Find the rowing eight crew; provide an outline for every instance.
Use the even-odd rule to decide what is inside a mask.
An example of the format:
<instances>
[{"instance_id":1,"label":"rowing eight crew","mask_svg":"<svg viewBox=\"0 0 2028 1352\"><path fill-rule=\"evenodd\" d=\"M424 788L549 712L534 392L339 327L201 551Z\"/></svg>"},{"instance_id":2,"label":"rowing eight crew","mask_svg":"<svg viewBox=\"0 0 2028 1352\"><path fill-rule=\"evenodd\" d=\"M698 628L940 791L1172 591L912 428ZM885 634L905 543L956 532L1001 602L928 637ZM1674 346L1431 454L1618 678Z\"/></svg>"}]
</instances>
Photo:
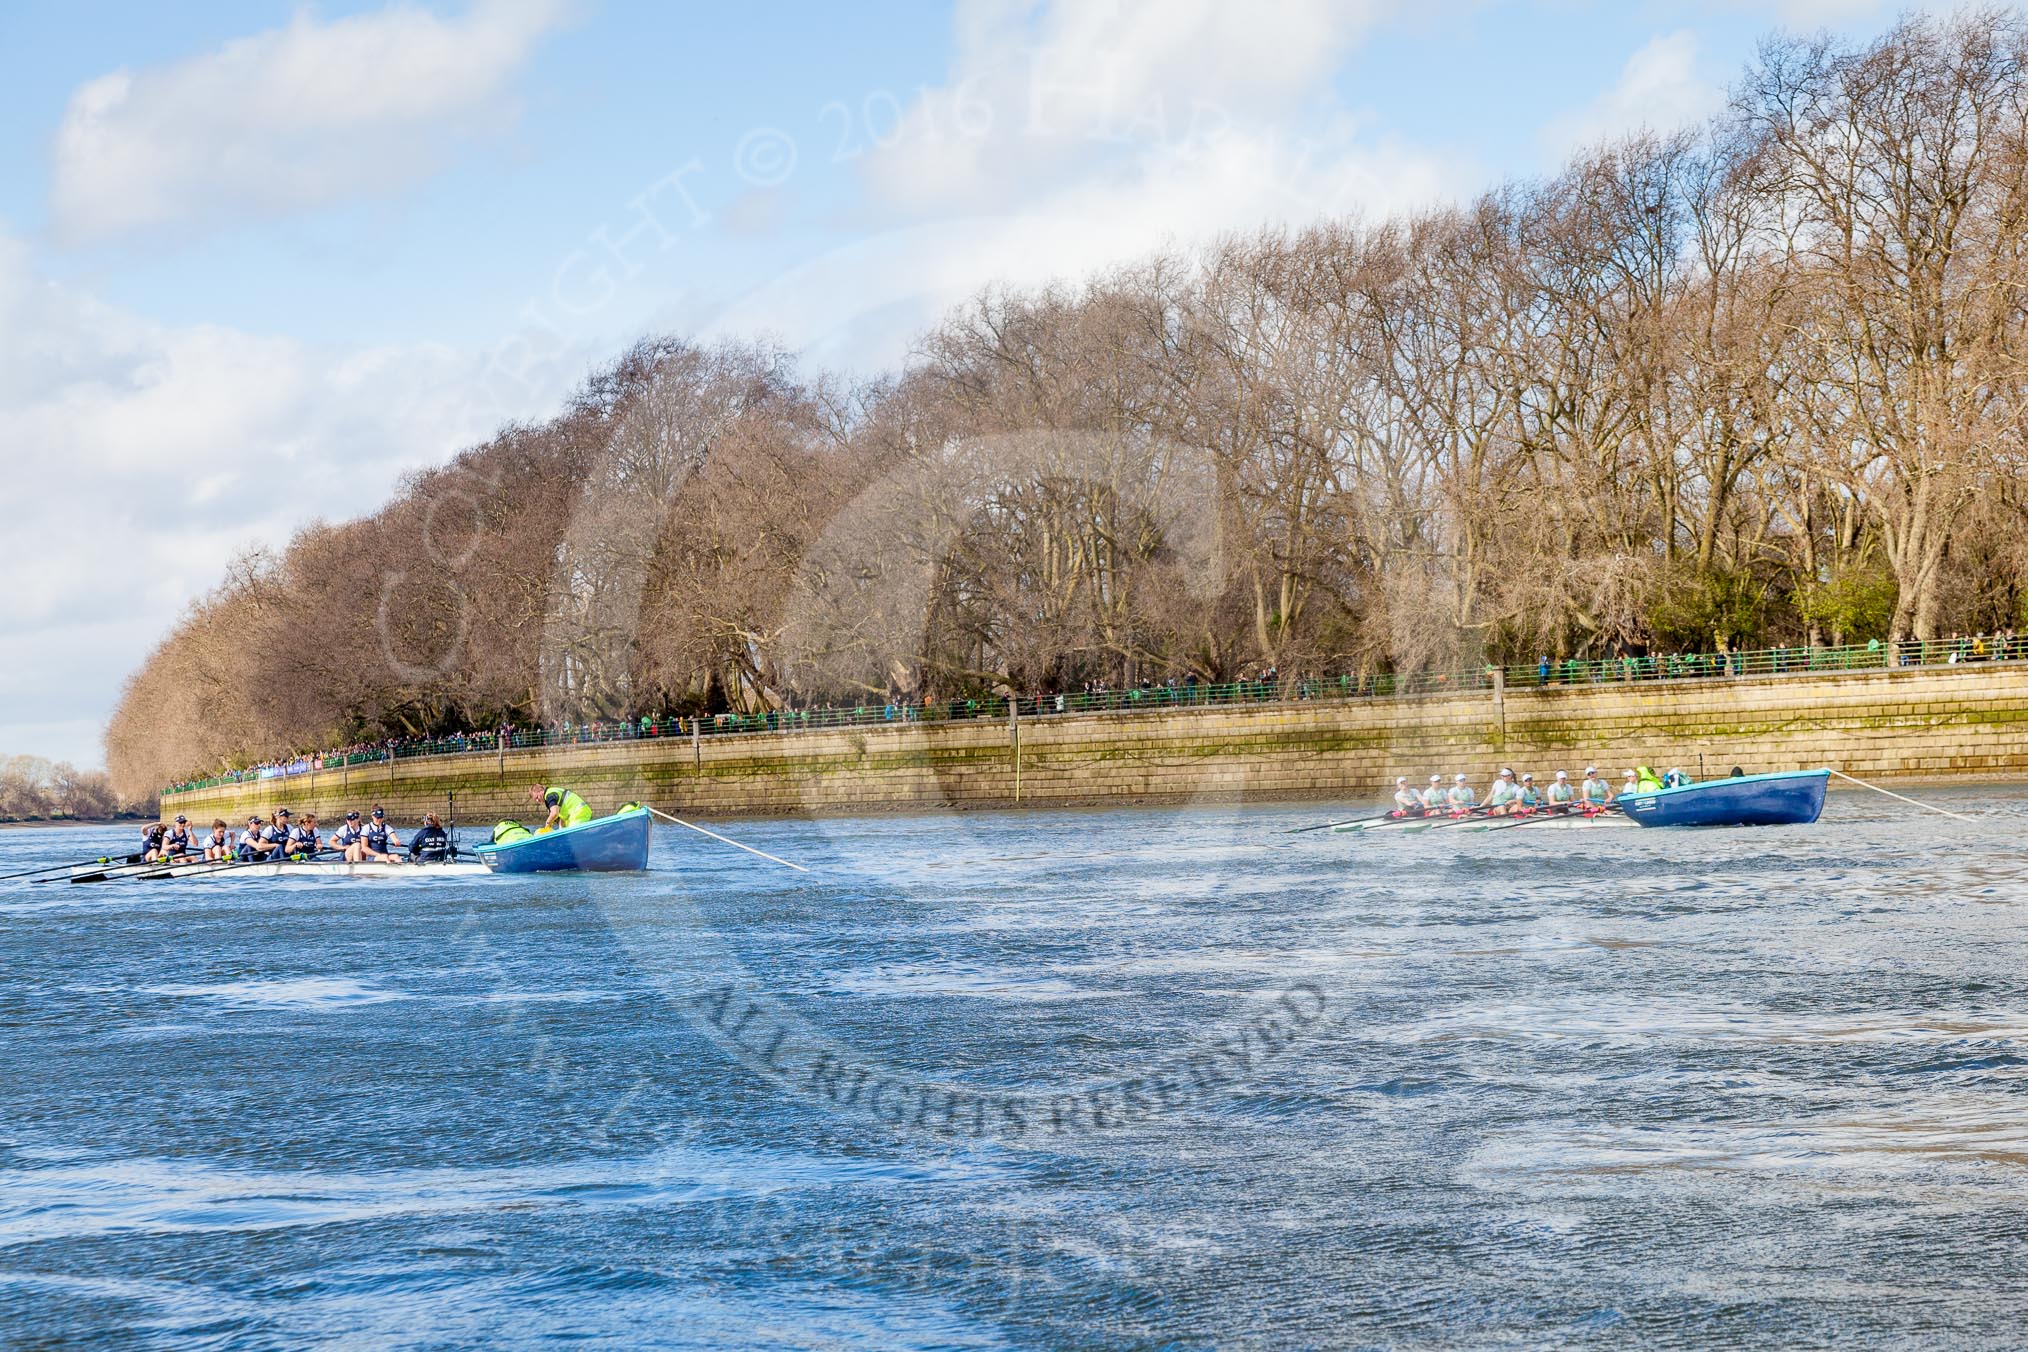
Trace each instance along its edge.
<instances>
[{"instance_id":1,"label":"rowing eight crew","mask_svg":"<svg viewBox=\"0 0 2028 1352\"><path fill-rule=\"evenodd\" d=\"M1593 766L1585 769L1583 779L1573 786L1566 771L1558 770L1546 789L1538 789L1532 772L1516 777L1513 769L1502 767L1481 803L1464 774L1456 774L1447 789L1441 774L1431 774L1428 787L1418 792L1405 776L1397 776L1393 810L1388 815L1395 817L1463 816L1478 812L1493 816L1528 815L1539 811L1596 813L1610 809L1620 796L1687 784L1689 778L1676 768L1657 778L1651 770L1627 770L1616 793Z\"/></svg>"},{"instance_id":2,"label":"rowing eight crew","mask_svg":"<svg viewBox=\"0 0 2028 1352\"><path fill-rule=\"evenodd\" d=\"M214 819L208 841L199 846L186 816L179 814L172 824L154 823L143 830L142 862L169 862L200 859L219 862L277 861L335 854L347 862L400 862L394 852L404 846L387 822L384 809L377 804L365 820L357 810L348 812L343 825L326 840L319 832L317 814L306 812L297 824L288 808L277 809L269 822L250 814L244 832L236 837L223 819ZM425 813L423 823L407 846L408 862L436 862L455 856L456 849L435 813Z\"/></svg>"}]
</instances>

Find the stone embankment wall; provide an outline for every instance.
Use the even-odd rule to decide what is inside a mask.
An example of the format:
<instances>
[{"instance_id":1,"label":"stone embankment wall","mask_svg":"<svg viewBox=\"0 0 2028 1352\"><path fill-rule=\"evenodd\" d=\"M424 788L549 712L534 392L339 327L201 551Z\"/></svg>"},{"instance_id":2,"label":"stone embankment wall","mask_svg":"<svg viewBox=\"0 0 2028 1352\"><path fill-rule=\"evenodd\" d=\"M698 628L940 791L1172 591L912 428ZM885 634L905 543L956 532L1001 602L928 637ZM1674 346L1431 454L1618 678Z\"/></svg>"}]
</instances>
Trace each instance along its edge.
<instances>
[{"instance_id":1,"label":"stone embankment wall","mask_svg":"<svg viewBox=\"0 0 2028 1352\"><path fill-rule=\"evenodd\" d=\"M2003 778L2028 773L2028 663L1980 664L1846 674L1665 681L1380 699L927 724L661 740L406 760L164 796L163 809L204 821L286 806L330 816L379 801L403 822L454 797L463 824L530 816L526 787L536 782L572 785L600 812L634 798L683 815L780 815L1105 802L1223 802L1303 797L1349 799L1384 796L1398 773L1422 784L1430 773L1467 772L1479 787L1501 763L1545 773L1597 764L1613 777L1635 762L1719 775L1736 764L1751 772L1826 765L1871 779Z\"/></svg>"}]
</instances>

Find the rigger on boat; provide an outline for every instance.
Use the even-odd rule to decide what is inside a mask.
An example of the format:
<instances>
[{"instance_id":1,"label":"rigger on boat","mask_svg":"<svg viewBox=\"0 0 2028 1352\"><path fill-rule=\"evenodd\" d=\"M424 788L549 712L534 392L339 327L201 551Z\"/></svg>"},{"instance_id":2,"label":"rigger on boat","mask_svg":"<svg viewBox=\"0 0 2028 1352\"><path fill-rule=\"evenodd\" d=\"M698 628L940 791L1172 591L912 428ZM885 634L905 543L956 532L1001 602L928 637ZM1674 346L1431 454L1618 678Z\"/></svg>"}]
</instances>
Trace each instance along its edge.
<instances>
[{"instance_id":1,"label":"rigger on boat","mask_svg":"<svg viewBox=\"0 0 2028 1352\"><path fill-rule=\"evenodd\" d=\"M406 846L388 822L385 809L376 803L367 818L355 809L346 813L344 824L326 840L319 828L317 814L306 811L299 822L290 808L280 806L266 822L258 813L249 814L244 831L236 835L222 818L214 819L209 835L200 845L182 813L171 823L152 823L143 829L140 850L121 859L110 858L67 867L72 882L230 877L314 876L319 877L444 876L457 872L486 871L477 862L460 866L454 837L435 812L427 812Z\"/></svg>"},{"instance_id":2,"label":"rigger on boat","mask_svg":"<svg viewBox=\"0 0 2028 1352\"><path fill-rule=\"evenodd\" d=\"M426 813L404 856L385 853L402 842L382 825L386 814L376 805L372 825L360 825L356 810L327 845L313 834L285 834L275 841L276 828L252 815L247 837L235 842L221 819L202 853L184 852L166 858L159 847L168 835L168 824L152 824L143 831L143 850L123 857L38 866L0 877L72 882L229 877L406 878L467 876L483 873L605 872L645 870L648 866L653 816L787 869L807 873L807 867L635 801L600 818L574 790L535 785L529 797L546 808L545 824L533 830L518 821L502 821L468 860L458 858L454 824L446 831L434 813ZM314 834L314 816L304 813L305 825ZM285 822L292 813L280 808L276 820ZM278 854L293 843L303 848Z\"/></svg>"},{"instance_id":3,"label":"rigger on boat","mask_svg":"<svg viewBox=\"0 0 2028 1352\"><path fill-rule=\"evenodd\" d=\"M1659 775L1645 765L1625 771L1620 789L1615 793L1592 765L1574 786L1567 771L1557 770L1544 788L1533 773L1500 767L1482 797L1474 791L1465 773L1454 774L1447 789L1442 774L1431 774L1428 788L1418 792L1405 775L1396 777L1392 807L1372 816L1326 824L1334 832L1363 833L1461 828L1473 830L1564 829L1616 826L1809 824L1820 815L1830 770L1816 770L1747 775L1737 768L1726 778L1699 783L1679 768Z\"/></svg>"}]
</instances>

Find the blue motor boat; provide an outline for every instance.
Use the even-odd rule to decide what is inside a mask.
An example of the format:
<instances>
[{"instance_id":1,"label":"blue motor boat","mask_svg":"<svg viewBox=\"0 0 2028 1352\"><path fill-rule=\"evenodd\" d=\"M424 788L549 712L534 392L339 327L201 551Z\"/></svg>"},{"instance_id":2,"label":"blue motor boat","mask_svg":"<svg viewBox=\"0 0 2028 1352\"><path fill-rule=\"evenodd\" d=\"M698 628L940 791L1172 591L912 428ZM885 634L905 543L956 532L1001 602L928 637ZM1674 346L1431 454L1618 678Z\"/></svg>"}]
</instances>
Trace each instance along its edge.
<instances>
[{"instance_id":1,"label":"blue motor boat","mask_svg":"<svg viewBox=\"0 0 2028 1352\"><path fill-rule=\"evenodd\" d=\"M1644 826L1731 826L1809 824L1817 820L1823 807L1830 770L1820 769L1744 776L1624 794L1617 798L1617 806L1630 818Z\"/></svg>"},{"instance_id":2,"label":"blue motor boat","mask_svg":"<svg viewBox=\"0 0 2028 1352\"><path fill-rule=\"evenodd\" d=\"M576 825L505 842L476 846L474 853L491 870L502 873L581 871L639 871L647 868L652 822L648 809L635 808Z\"/></svg>"}]
</instances>

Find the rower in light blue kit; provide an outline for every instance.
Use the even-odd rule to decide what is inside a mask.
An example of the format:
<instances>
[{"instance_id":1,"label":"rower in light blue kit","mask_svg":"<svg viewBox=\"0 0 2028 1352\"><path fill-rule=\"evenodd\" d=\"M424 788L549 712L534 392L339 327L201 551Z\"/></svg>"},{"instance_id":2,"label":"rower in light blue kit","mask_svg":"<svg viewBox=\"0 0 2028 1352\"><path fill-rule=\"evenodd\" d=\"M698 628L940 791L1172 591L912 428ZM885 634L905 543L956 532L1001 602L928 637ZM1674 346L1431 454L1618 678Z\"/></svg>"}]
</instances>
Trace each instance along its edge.
<instances>
[{"instance_id":1,"label":"rower in light blue kit","mask_svg":"<svg viewBox=\"0 0 2028 1352\"><path fill-rule=\"evenodd\" d=\"M1586 810L1595 811L1603 808L1611 802L1612 796L1610 788L1600 776L1596 766L1588 766L1579 787L1579 797Z\"/></svg>"},{"instance_id":2,"label":"rower in light blue kit","mask_svg":"<svg viewBox=\"0 0 2028 1352\"><path fill-rule=\"evenodd\" d=\"M1425 815L1438 815L1447 808L1447 799L1441 774L1431 774L1428 785L1421 796Z\"/></svg>"},{"instance_id":3,"label":"rower in light blue kit","mask_svg":"<svg viewBox=\"0 0 2028 1352\"><path fill-rule=\"evenodd\" d=\"M1394 807L1392 816L1422 816L1424 804L1422 796L1410 786L1406 776L1398 776L1395 782Z\"/></svg>"},{"instance_id":4,"label":"rower in light blue kit","mask_svg":"<svg viewBox=\"0 0 2028 1352\"><path fill-rule=\"evenodd\" d=\"M1558 770L1547 791L1546 801L1550 811L1567 812L1576 797L1576 792L1569 780L1567 771Z\"/></svg>"},{"instance_id":5,"label":"rower in light blue kit","mask_svg":"<svg viewBox=\"0 0 2028 1352\"><path fill-rule=\"evenodd\" d=\"M1525 772L1521 777L1521 783L1518 812L1523 816L1541 810L1544 806L1544 798L1536 786L1534 774Z\"/></svg>"},{"instance_id":6,"label":"rower in light blue kit","mask_svg":"<svg viewBox=\"0 0 2028 1352\"><path fill-rule=\"evenodd\" d=\"M1521 794L1512 769L1502 766L1490 788L1486 800L1486 808L1489 815L1500 816L1510 815L1519 809Z\"/></svg>"},{"instance_id":7,"label":"rower in light blue kit","mask_svg":"<svg viewBox=\"0 0 2028 1352\"><path fill-rule=\"evenodd\" d=\"M1447 795L1447 807L1452 815L1463 816L1473 811L1476 805L1476 797L1469 785L1465 774L1459 773L1454 776L1453 784Z\"/></svg>"}]
</instances>

